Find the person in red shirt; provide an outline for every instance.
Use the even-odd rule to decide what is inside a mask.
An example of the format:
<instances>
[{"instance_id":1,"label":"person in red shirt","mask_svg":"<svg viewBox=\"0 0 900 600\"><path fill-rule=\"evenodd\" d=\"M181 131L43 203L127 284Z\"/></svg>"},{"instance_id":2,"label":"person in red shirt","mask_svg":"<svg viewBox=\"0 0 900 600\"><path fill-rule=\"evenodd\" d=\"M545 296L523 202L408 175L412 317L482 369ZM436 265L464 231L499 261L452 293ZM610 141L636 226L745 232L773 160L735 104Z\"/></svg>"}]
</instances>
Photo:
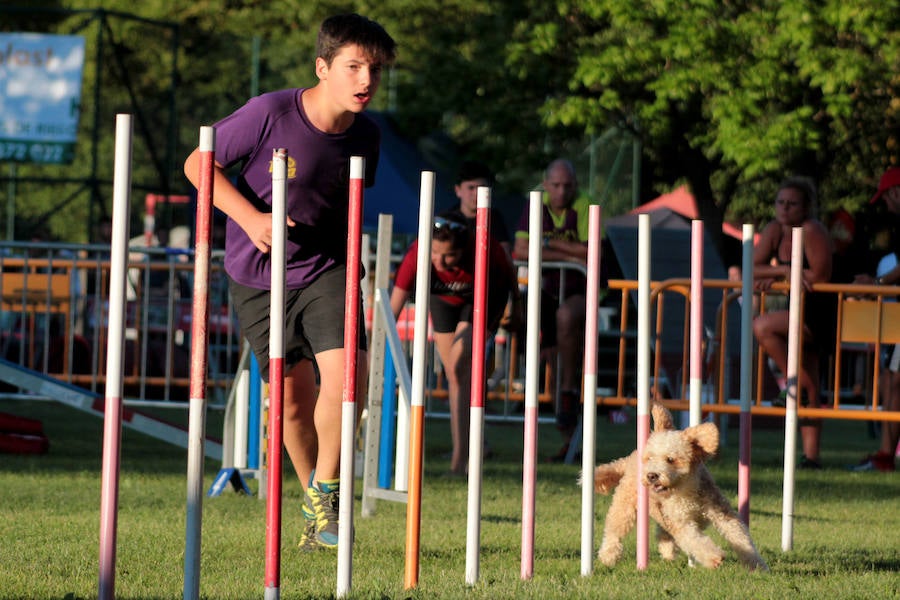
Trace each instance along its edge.
<instances>
[{"instance_id":1,"label":"person in red shirt","mask_svg":"<svg viewBox=\"0 0 900 600\"><path fill-rule=\"evenodd\" d=\"M468 457L469 425L469 404L467 397L471 383L471 351L475 264L475 237L465 222L456 215L446 214L435 219L431 252L430 308L435 344L446 374L448 385L452 450L450 470L454 474L465 475ZM519 292L513 266L507 254L496 240L491 236L488 251L488 289L486 327L489 332L495 331L504 313L510 295L517 296ZM407 251L396 273L390 308L397 317L416 286L417 241Z\"/></svg>"}]
</instances>

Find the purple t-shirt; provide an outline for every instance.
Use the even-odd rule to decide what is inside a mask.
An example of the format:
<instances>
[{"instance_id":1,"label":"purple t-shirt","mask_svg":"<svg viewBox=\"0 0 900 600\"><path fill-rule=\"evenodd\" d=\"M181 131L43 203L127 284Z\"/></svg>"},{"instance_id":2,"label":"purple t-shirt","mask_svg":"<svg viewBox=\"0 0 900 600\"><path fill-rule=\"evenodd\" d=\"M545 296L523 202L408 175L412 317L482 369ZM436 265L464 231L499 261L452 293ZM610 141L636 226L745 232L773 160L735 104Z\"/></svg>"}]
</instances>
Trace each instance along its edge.
<instances>
[{"instance_id":1,"label":"purple t-shirt","mask_svg":"<svg viewBox=\"0 0 900 600\"><path fill-rule=\"evenodd\" d=\"M373 185L379 156L380 132L376 124L364 114L357 114L353 123L344 133L330 134L318 130L307 118L300 99L304 89L289 89L261 95L250 100L242 107L216 124L215 158L225 167L240 163L241 168L236 187L258 210L271 213L272 171L272 155L275 148L286 148L288 153L286 212L297 225L287 228L286 253L286 287L292 289L307 287L324 272L345 263L348 225L349 161L351 156L365 157L366 188ZM271 284L271 255L259 251L236 222L227 220L225 270L239 284L259 289L269 289Z\"/></svg>"}]
</instances>

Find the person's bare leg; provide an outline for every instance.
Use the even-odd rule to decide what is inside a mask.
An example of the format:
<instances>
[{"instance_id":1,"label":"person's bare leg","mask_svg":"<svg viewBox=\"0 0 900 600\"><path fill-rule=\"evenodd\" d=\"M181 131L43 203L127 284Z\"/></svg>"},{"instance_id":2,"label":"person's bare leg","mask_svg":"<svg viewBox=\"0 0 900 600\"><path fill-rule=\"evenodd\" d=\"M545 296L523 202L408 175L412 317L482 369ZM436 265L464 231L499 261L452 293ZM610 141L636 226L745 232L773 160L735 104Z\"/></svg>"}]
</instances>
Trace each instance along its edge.
<instances>
[{"instance_id":1,"label":"person's bare leg","mask_svg":"<svg viewBox=\"0 0 900 600\"><path fill-rule=\"evenodd\" d=\"M343 348L324 351L316 354L316 362L320 376L320 385L314 413L315 435L318 441L318 452L315 462L315 481L338 479L340 471L342 406L345 352ZM357 370L357 411L365 401L367 368L366 353L362 351L358 352Z\"/></svg>"},{"instance_id":2,"label":"person's bare leg","mask_svg":"<svg viewBox=\"0 0 900 600\"><path fill-rule=\"evenodd\" d=\"M452 448L450 471L457 474L465 474L468 458L470 397L471 383L471 323L460 321L455 332L443 333L434 333L434 339L447 377L450 414L450 424Z\"/></svg>"},{"instance_id":3,"label":"person's bare leg","mask_svg":"<svg viewBox=\"0 0 900 600\"><path fill-rule=\"evenodd\" d=\"M560 370L560 385L562 390L580 390L578 374L583 362L585 314L586 297L582 295L574 295L566 299L557 311L557 343L561 361Z\"/></svg>"},{"instance_id":4,"label":"person's bare leg","mask_svg":"<svg viewBox=\"0 0 900 600\"><path fill-rule=\"evenodd\" d=\"M803 357L803 367L798 375L800 388L805 390L809 407L819 407L819 380L818 357L814 352L805 351ZM800 419L800 431L804 456L811 461L819 462L820 443L822 427L822 419Z\"/></svg>"},{"instance_id":5,"label":"person's bare leg","mask_svg":"<svg viewBox=\"0 0 900 600\"><path fill-rule=\"evenodd\" d=\"M895 411L900 411L900 372L895 372L884 368L880 384L881 392L881 402L884 410ZM878 452L894 457L900 440L900 423L884 421L882 427L881 445Z\"/></svg>"},{"instance_id":6,"label":"person's bare leg","mask_svg":"<svg viewBox=\"0 0 900 600\"><path fill-rule=\"evenodd\" d=\"M305 360L294 366L285 377L284 386L283 430L283 442L298 478L305 491L315 464L318 449L318 443L314 419L314 414L316 403L316 387L314 367L311 361Z\"/></svg>"}]
</instances>

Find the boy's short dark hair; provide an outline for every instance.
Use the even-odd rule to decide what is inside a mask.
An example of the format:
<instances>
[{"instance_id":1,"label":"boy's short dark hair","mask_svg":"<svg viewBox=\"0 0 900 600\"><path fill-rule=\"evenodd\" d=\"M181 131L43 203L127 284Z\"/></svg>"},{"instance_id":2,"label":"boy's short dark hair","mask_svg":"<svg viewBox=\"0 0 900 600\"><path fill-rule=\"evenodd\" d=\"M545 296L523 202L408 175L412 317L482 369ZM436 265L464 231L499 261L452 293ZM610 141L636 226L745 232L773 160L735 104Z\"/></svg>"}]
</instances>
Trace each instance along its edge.
<instances>
[{"instance_id":1,"label":"boy's short dark hair","mask_svg":"<svg viewBox=\"0 0 900 600\"><path fill-rule=\"evenodd\" d=\"M360 46L371 61L380 64L390 64L394 61L396 54L396 43L380 24L368 18L354 13L329 17L323 21L319 31L316 50L317 56L323 58L329 66L342 47L353 44Z\"/></svg>"},{"instance_id":2,"label":"boy's short dark hair","mask_svg":"<svg viewBox=\"0 0 900 600\"><path fill-rule=\"evenodd\" d=\"M493 183L493 174L491 170L486 164L477 161L465 160L460 166L457 172L456 185L466 181L470 181L478 179L484 179L489 183Z\"/></svg>"}]
</instances>

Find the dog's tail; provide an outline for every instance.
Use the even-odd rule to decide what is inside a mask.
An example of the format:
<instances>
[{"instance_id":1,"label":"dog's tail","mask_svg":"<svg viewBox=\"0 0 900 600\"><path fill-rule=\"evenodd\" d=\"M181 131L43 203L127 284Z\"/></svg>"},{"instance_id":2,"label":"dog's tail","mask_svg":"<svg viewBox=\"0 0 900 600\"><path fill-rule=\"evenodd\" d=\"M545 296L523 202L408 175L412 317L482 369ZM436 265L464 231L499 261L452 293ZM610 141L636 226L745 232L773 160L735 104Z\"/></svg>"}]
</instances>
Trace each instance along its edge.
<instances>
[{"instance_id":1,"label":"dog's tail","mask_svg":"<svg viewBox=\"0 0 900 600\"><path fill-rule=\"evenodd\" d=\"M594 471L594 487L595 491L604 495L608 494L618 485L624 474L626 469L626 464L630 457L623 457L612 462L597 466Z\"/></svg>"}]
</instances>

